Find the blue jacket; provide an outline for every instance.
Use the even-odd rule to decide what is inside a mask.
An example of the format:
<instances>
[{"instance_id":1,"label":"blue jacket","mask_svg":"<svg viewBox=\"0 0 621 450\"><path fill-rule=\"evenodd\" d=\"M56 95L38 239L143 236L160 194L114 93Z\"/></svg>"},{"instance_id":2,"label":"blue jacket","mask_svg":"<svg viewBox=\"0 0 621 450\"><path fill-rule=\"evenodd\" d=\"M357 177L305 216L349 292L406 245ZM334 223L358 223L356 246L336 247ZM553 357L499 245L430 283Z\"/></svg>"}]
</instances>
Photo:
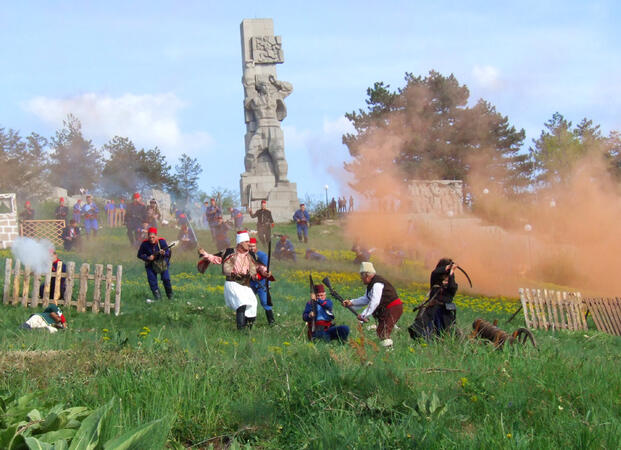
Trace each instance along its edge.
<instances>
[{"instance_id":1,"label":"blue jacket","mask_svg":"<svg viewBox=\"0 0 621 450\"><path fill-rule=\"evenodd\" d=\"M260 289L265 289L267 280L263 278L257 281L251 278L250 286L255 292ZM268 257L266 253L262 251L257 251L255 254L257 259L259 263L267 267L268 265Z\"/></svg>"},{"instance_id":2,"label":"blue jacket","mask_svg":"<svg viewBox=\"0 0 621 450\"><path fill-rule=\"evenodd\" d=\"M171 250L169 249L165 239L159 237L159 248L158 247L158 243L153 244L152 245L148 239L143 241L138 250L137 257L143 260L147 264L152 263L147 259L152 255L159 255L160 248L162 249L166 249L164 257L168 263L171 256Z\"/></svg>"},{"instance_id":3,"label":"blue jacket","mask_svg":"<svg viewBox=\"0 0 621 450\"><path fill-rule=\"evenodd\" d=\"M307 210L303 211L300 209L295 212L293 216L293 220L298 224L301 225L308 224L310 221L310 216ZM302 221L301 223L297 221Z\"/></svg>"},{"instance_id":4,"label":"blue jacket","mask_svg":"<svg viewBox=\"0 0 621 450\"><path fill-rule=\"evenodd\" d=\"M325 300L321 300L317 299L317 315L316 320L326 322L328 323L334 321L334 315L332 312L333 303L330 299L326 298ZM312 301L307 302L302 318L306 322L311 322L312 318L309 315L313 308Z\"/></svg>"}]
</instances>

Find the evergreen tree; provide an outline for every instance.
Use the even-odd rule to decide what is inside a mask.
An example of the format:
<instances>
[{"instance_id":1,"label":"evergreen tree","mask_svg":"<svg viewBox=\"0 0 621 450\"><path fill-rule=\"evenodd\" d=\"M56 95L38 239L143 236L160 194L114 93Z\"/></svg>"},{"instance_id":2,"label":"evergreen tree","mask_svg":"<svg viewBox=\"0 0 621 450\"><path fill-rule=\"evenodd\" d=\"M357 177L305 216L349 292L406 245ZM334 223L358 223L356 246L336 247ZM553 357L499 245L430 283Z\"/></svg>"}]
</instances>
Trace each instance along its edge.
<instances>
[{"instance_id":1,"label":"evergreen tree","mask_svg":"<svg viewBox=\"0 0 621 450\"><path fill-rule=\"evenodd\" d=\"M184 203L186 203L199 195L198 182L202 169L196 158L192 158L184 153L179 159L179 164L175 166L175 184L174 189L178 198Z\"/></svg>"},{"instance_id":2,"label":"evergreen tree","mask_svg":"<svg viewBox=\"0 0 621 450\"><path fill-rule=\"evenodd\" d=\"M533 145L529 150L535 169L536 182L539 187L564 182L577 162L587 155L604 155L609 151L607 147L614 141L611 139L607 140L601 134L599 125L594 125L592 121L585 118L577 126L572 128L572 123L564 118L560 113L556 112L549 121L545 122L545 129L541 133L538 139L533 140Z\"/></svg>"},{"instance_id":3,"label":"evergreen tree","mask_svg":"<svg viewBox=\"0 0 621 450\"><path fill-rule=\"evenodd\" d=\"M69 195L77 194L81 188L92 190L99 181L102 165L100 154L95 148L90 140L84 138L80 121L70 113L63 122L63 128L57 131L51 142L53 151L50 157L50 174L52 183L67 189Z\"/></svg>"},{"instance_id":4,"label":"evergreen tree","mask_svg":"<svg viewBox=\"0 0 621 450\"><path fill-rule=\"evenodd\" d=\"M16 192L22 197L40 196L49 188L46 171L47 165L47 155L45 151L47 140L35 132L23 139L16 130L0 128L0 192Z\"/></svg>"},{"instance_id":5,"label":"evergreen tree","mask_svg":"<svg viewBox=\"0 0 621 450\"><path fill-rule=\"evenodd\" d=\"M384 173L397 173L396 179L405 184L416 179L455 179L467 181L473 167L490 182L496 182L504 187L510 193L516 193L523 189L528 182L531 166L528 162L528 155L521 155L519 151L525 136L524 130L517 131L489 102L481 100L473 107L468 107L469 90L452 75L446 77L432 70L427 77L416 77L410 73L405 74L405 87L392 91L389 86L380 81L367 90L367 109L345 114L355 128L355 133L343 135L343 139L355 161L345 167L355 175L354 188L363 192L369 180ZM391 141L392 151L378 157L370 168L362 160L369 157L368 148L383 152L381 142Z\"/></svg>"},{"instance_id":6,"label":"evergreen tree","mask_svg":"<svg viewBox=\"0 0 621 450\"><path fill-rule=\"evenodd\" d=\"M150 188L164 190L168 190L171 184L170 169L165 157L157 147L150 150L137 150L132 141L124 137L116 136L103 146L103 150L110 154L105 163L102 173L102 181L101 186L103 191L114 196L140 191Z\"/></svg>"}]
</instances>

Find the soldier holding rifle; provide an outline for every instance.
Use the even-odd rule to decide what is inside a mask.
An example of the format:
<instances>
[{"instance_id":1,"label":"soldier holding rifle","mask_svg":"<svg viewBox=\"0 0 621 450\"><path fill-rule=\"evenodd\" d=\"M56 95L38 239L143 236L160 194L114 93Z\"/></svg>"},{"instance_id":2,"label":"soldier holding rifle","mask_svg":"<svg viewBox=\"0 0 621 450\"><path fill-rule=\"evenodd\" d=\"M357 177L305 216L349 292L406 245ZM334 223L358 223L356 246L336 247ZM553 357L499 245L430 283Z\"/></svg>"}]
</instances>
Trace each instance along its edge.
<instances>
[{"instance_id":1,"label":"soldier holding rifle","mask_svg":"<svg viewBox=\"0 0 621 450\"><path fill-rule=\"evenodd\" d=\"M309 340L320 339L327 342L334 340L338 340L342 342L347 340L349 333L349 327L345 325L341 325L337 326L333 325L334 315L332 310L333 302L326 297L325 289L322 284L313 285L313 291L311 294L311 300L307 303L302 317L308 326L308 336Z\"/></svg>"},{"instance_id":2,"label":"soldier holding rifle","mask_svg":"<svg viewBox=\"0 0 621 450\"><path fill-rule=\"evenodd\" d=\"M345 307L354 306L366 306L365 310L358 314L358 319L366 323L370 315L374 317L378 320L377 334L381 341L381 345L385 347L390 347L394 344L390 338L391 332L401 316L403 311L403 304L398 295L396 290L386 279L381 276L376 274L376 270L371 262L362 262L360 268L360 275L362 283L367 286L365 295L358 298L344 301L343 304Z\"/></svg>"}]
</instances>

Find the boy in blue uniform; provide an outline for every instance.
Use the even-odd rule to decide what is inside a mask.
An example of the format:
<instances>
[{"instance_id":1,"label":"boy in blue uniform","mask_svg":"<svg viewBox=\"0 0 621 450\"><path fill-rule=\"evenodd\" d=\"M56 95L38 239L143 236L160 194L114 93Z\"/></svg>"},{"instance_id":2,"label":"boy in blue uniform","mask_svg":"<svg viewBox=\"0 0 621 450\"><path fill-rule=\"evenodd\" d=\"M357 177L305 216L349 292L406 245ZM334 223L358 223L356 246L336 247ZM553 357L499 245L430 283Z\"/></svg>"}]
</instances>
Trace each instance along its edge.
<instances>
[{"instance_id":1,"label":"boy in blue uniform","mask_svg":"<svg viewBox=\"0 0 621 450\"><path fill-rule=\"evenodd\" d=\"M325 289L322 284L314 285L314 293L311 297L311 301L307 302L302 318L308 324L308 336L309 340L320 339L328 342L333 340L346 341L349 334L349 328L345 325L336 326L332 324L334 317L332 310L333 305L331 300L326 298ZM314 333L312 330L313 319L315 319L315 328Z\"/></svg>"},{"instance_id":2,"label":"boy in blue uniform","mask_svg":"<svg viewBox=\"0 0 621 450\"><path fill-rule=\"evenodd\" d=\"M305 210L305 204L302 203L297 211L293 214L293 219L296 223L297 229L297 233L299 241L302 242L303 239L306 244L308 241L308 230L310 222L310 217L309 213Z\"/></svg>"},{"instance_id":3,"label":"boy in blue uniform","mask_svg":"<svg viewBox=\"0 0 621 450\"><path fill-rule=\"evenodd\" d=\"M157 273L159 273L165 289L168 299L173 300L173 293L168 269L171 253L165 240L157 237L157 229L153 227L148 229L148 239L143 241L138 251L137 257L145 262L145 267L149 284L154 296L155 300L161 300L161 294L158 286ZM154 260L164 258L166 270L162 270Z\"/></svg>"},{"instance_id":4,"label":"boy in blue uniform","mask_svg":"<svg viewBox=\"0 0 621 450\"><path fill-rule=\"evenodd\" d=\"M267 320L269 325L273 325L275 321L272 306L268 305L267 296L267 286L268 281L264 278L258 276L256 280L252 279L250 282L250 286L253 291L258 297L262 306L265 311ZM259 263L267 267L268 265L268 256L265 252L257 250L257 242L256 238L250 238L249 245L250 251L254 253Z\"/></svg>"}]
</instances>

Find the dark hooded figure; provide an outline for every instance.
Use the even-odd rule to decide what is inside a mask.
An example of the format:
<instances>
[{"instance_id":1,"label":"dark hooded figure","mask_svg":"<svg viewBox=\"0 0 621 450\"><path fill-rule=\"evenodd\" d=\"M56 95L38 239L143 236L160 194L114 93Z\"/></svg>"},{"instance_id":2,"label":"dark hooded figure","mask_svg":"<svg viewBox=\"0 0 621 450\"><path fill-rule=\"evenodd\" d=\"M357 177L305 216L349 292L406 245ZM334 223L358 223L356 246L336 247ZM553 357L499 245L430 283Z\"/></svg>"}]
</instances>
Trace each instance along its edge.
<instances>
[{"instance_id":1,"label":"dark hooded figure","mask_svg":"<svg viewBox=\"0 0 621 450\"><path fill-rule=\"evenodd\" d=\"M441 258L437 264L430 277L430 288L428 300L419 310L416 318L414 322L408 329L410 336L414 339L420 337L428 338L435 334L438 335L451 328L456 319L456 306L453 300L458 288L454 275L454 271L457 266L450 258Z\"/></svg>"}]
</instances>

